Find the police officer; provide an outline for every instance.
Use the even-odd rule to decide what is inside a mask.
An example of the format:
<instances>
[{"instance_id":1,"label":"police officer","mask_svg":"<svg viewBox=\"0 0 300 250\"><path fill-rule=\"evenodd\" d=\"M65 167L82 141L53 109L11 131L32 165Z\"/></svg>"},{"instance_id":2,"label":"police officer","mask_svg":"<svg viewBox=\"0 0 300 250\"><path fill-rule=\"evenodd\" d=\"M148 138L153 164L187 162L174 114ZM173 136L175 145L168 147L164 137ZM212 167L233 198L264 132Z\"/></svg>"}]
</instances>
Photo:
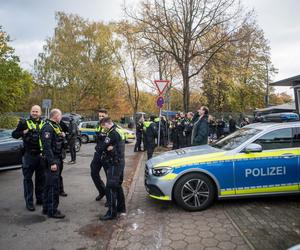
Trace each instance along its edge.
<instances>
[{"instance_id":1,"label":"police officer","mask_svg":"<svg viewBox=\"0 0 300 250\"><path fill-rule=\"evenodd\" d=\"M100 201L105 195L105 185L100 176L100 171L103 166L103 162L101 159L102 153L104 146L104 141L107 135L105 129L100 126L100 124L97 126L96 133L96 143L94 156L92 161L90 165L91 171L91 176L94 183L98 192L98 196L96 197L96 201ZM106 109L101 109L98 111L99 123L103 118L108 117L108 113Z\"/></svg>"},{"instance_id":2,"label":"police officer","mask_svg":"<svg viewBox=\"0 0 300 250\"><path fill-rule=\"evenodd\" d=\"M136 126L136 143L134 148L134 152L142 151L141 148L142 139L143 135L143 124L144 120L142 116L137 123Z\"/></svg>"},{"instance_id":3,"label":"police officer","mask_svg":"<svg viewBox=\"0 0 300 250\"><path fill-rule=\"evenodd\" d=\"M43 199L44 172L42 163L41 165L40 147L39 142L40 136L39 136L41 127L42 127L44 122L40 118L41 114L41 110L40 106L36 105L31 108L30 114L30 118L26 120L22 120L18 123L17 127L12 133L12 137L18 139L22 137L24 145L24 153L22 161L22 170L24 178L23 182L24 190L24 196L26 204L26 208L30 211L34 211L35 207L33 201L33 184L32 177L35 172L35 187L36 205L42 205Z\"/></svg>"},{"instance_id":4,"label":"police officer","mask_svg":"<svg viewBox=\"0 0 300 250\"><path fill-rule=\"evenodd\" d=\"M184 132L186 120L185 115L183 112L180 112L179 117L177 124L177 132L178 136L177 134L178 142L178 148L182 148L185 147L186 143L185 133Z\"/></svg>"},{"instance_id":5,"label":"police officer","mask_svg":"<svg viewBox=\"0 0 300 250\"><path fill-rule=\"evenodd\" d=\"M71 159L72 160L67 163L71 164L75 164L76 162L76 147L75 149L76 139L78 134L78 130L77 125L74 120L73 117L71 117L68 129L68 137L67 135L69 149L70 151Z\"/></svg>"},{"instance_id":6,"label":"police officer","mask_svg":"<svg viewBox=\"0 0 300 250\"><path fill-rule=\"evenodd\" d=\"M64 165L64 160L66 157L66 153L68 145L68 140L67 142L66 134L68 133L69 129L67 124L61 120L59 124L61 128L61 129L65 136L64 137L64 141L63 146L64 144L62 151L62 158L61 165L59 171L59 180L60 178L59 185L59 195L65 197L67 196L67 194L64 190L64 186L62 174L63 169Z\"/></svg>"},{"instance_id":7,"label":"police officer","mask_svg":"<svg viewBox=\"0 0 300 250\"><path fill-rule=\"evenodd\" d=\"M176 113L174 120L172 122L172 133L171 131L172 136L172 140L173 144L172 149L174 150L179 148L179 140L178 135L179 137L178 128L178 124L180 124L180 114L178 113Z\"/></svg>"},{"instance_id":8,"label":"police officer","mask_svg":"<svg viewBox=\"0 0 300 250\"><path fill-rule=\"evenodd\" d=\"M42 127L41 134L41 138L43 157L46 164L45 177L46 177L44 193L43 210L43 214L47 214L49 218L50 217L54 218L61 219L66 216L57 209L59 202L60 170L62 166L62 152L63 150L65 133L62 130L60 123L62 116L62 112L58 109L53 109L50 113L50 119L46 121L45 125Z\"/></svg>"},{"instance_id":9,"label":"police officer","mask_svg":"<svg viewBox=\"0 0 300 250\"><path fill-rule=\"evenodd\" d=\"M156 146L156 142L155 140L158 136L158 131L155 121L154 123L155 117L156 116L151 116L150 119L150 121L146 121L144 122L145 132L145 140L147 147L146 146L148 160L149 159L152 158L153 153Z\"/></svg>"},{"instance_id":10,"label":"police officer","mask_svg":"<svg viewBox=\"0 0 300 250\"><path fill-rule=\"evenodd\" d=\"M104 140L104 146L103 150L102 157L107 174L106 192L106 196L108 203L108 210L105 215L100 217L100 220L109 220L117 218L117 213L124 213L126 212L124 192L122 187L124 167L125 167L124 155L125 145L125 139L124 132L114 124L110 118L106 117L101 120L100 124L102 128L107 130L107 135Z\"/></svg>"},{"instance_id":11,"label":"police officer","mask_svg":"<svg viewBox=\"0 0 300 250\"><path fill-rule=\"evenodd\" d=\"M186 116L186 118L184 124L184 129L183 133L185 140L185 147L187 147L191 146L191 138L193 127L192 118L193 120L193 114L192 112L188 112Z\"/></svg>"}]
</instances>

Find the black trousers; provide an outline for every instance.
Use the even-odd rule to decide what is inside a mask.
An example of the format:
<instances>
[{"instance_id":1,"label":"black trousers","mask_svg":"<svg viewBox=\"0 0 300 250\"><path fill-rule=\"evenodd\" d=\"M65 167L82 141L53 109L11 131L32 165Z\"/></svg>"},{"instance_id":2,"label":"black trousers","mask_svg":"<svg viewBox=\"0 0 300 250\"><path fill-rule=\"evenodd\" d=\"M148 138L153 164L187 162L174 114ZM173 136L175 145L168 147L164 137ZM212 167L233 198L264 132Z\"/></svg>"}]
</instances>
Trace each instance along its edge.
<instances>
[{"instance_id":1,"label":"black trousers","mask_svg":"<svg viewBox=\"0 0 300 250\"><path fill-rule=\"evenodd\" d=\"M58 157L58 161L57 159L59 166L59 191L60 193L64 192L64 186L62 174L63 168L63 160L61 157L59 159Z\"/></svg>"},{"instance_id":2,"label":"black trousers","mask_svg":"<svg viewBox=\"0 0 300 250\"><path fill-rule=\"evenodd\" d=\"M105 194L105 185L100 176L100 171L103 165L103 162L99 153L95 152L94 155L93 159L90 165L91 171L91 176L94 183L99 193L99 195ZM105 170L105 173L107 176L106 172Z\"/></svg>"},{"instance_id":3,"label":"black trousers","mask_svg":"<svg viewBox=\"0 0 300 250\"><path fill-rule=\"evenodd\" d=\"M47 213L50 216L56 213L59 204L60 180L60 174L61 162L62 162L60 158L59 158L55 160L55 162L58 168L57 171L51 171L51 165L46 162L47 168L46 166L45 175L45 185L44 190L43 207L43 211Z\"/></svg>"},{"instance_id":4,"label":"black trousers","mask_svg":"<svg viewBox=\"0 0 300 250\"><path fill-rule=\"evenodd\" d=\"M75 138L71 138L69 141L69 148L71 157L71 161L76 161L76 151L75 146L76 138L74 137Z\"/></svg>"},{"instance_id":5,"label":"black trousers","mask_svg":"<svg viewBox=\"0 0 300 250\"><path fill-rule=\"evenodd\" d=\"M155 145L149 144L147 146L147 159L150 160L148 159L152 158L155 148Z\"/></svg>"},{"instance_id":6,"label":"black trousers","mask_svg":"<svg viewBox=\"0 0 300 250\"><path fill-rule=\"evenodd\" d=\"M107 214L111 216L116 216L118 211L119 212L126 212L126 208L124 192L122 187L124 171L124 166L117 166L112 164L106 163L105 166L107 174L106 196L108 202L109 208Z\"/></svg>"},{"instance_id":7,"label":"black trousers","mask_svg":"<svg viewBox=\"0 0 300 250\"><path fill-rule=\"evenodd\" d=\"M136 136L136 143L134 148L134 152L139 151L141 151L142 135L141 133L137 133Z\"/></svg>"},{"instance_id":8,"label":"black trousers","mask_svg":"<svg viewBox=\"0 0 300 250\"><path fill-rule=\"evenodd\" d=\"M27 205L33 205L33 191L34 187L32 179L34 172L35 174L35 193L36 199L39 203L43 201L43 191L45 178L44 177L44 167L41 163L41 156L38 154L31 154L27 152L26 152L23 157L22 162L23 162L22 167L22 171L24 179L23 180L24 192L24 196L26 204Z\"/></svg>"}]
</instances>

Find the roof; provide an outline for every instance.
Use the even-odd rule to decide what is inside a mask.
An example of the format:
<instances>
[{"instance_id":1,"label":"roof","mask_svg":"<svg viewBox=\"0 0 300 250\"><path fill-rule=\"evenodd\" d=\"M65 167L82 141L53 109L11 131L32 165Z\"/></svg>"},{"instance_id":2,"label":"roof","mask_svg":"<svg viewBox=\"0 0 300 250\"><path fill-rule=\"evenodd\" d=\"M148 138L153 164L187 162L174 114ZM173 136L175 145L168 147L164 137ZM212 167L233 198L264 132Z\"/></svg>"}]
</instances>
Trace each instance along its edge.
<instances>
[{"instance_id":1,"label":"roof","mask_svg":"<svg viewBox=\"0 0 300 250\"><path fill-rule=\"evenodd\" d=\"M262 112L274 110L289 110L293 111L296 110L295 102L290 102L292 103L287 103L279 105L267 107L267 108L257 109L253 112Z\"/></svg>"},{"instance_id":2,"label":"roof","mask_svg":"<svg viewBox=\"0 0 300 250\"><path fill-rule=\"evenodd\" d=\"M275 82L268 84L271 86L295 86L296 84L300 84L300 75L299 75L292 77L288 78Z\"/></svg>"},{"instance_id":3,"label":"roof","mask_svg":"<svg viewBox=\"0 0 300 250\"><path fill-rule=\"evenodd\" d=\"M273 122L253 123L246 126L244 127L247 128L252 128L261 130L265 130L270 128L273 127L291 127L298 126L300 125L300 121L295 121L293 122Z\"/></svg>"}]
</instances>

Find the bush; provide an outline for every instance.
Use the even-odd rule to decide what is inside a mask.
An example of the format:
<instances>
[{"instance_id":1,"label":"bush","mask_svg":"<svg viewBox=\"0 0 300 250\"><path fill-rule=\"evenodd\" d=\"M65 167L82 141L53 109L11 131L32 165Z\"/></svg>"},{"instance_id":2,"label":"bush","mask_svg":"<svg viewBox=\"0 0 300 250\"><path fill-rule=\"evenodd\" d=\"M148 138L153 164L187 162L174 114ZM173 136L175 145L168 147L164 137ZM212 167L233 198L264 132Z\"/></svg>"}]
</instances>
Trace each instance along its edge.
<instances>
[{"instance_id":1,"label":"bush","mask_svg":"<svg viewBox=\"0 0 300 250\"><path fill-rule=\"evenodd\" d=\"M19 121L19 117L11 115L0 115L0 128L4 128L11 129L16 128L17 125Z\"/></svg>"}]
</instances>

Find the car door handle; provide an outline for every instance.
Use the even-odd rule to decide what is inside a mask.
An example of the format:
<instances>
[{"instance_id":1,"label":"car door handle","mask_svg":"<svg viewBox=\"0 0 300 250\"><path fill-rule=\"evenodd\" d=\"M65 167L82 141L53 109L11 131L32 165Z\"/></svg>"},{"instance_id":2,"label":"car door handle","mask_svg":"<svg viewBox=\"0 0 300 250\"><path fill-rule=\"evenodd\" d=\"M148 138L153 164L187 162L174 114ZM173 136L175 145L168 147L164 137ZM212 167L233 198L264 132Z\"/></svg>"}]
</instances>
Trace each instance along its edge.
<instances>
[{"instance_id":1,"label":"car door handle","mask_svg":"<svg viewBox=\"0 0 300 250\"><path fill-rule=\"evenodd\" d=\"M287 158L292 158L296 157L296 155L288 153L281 155L284 157L282 158L289 159Z\"/></svg>"}]
</instances>

